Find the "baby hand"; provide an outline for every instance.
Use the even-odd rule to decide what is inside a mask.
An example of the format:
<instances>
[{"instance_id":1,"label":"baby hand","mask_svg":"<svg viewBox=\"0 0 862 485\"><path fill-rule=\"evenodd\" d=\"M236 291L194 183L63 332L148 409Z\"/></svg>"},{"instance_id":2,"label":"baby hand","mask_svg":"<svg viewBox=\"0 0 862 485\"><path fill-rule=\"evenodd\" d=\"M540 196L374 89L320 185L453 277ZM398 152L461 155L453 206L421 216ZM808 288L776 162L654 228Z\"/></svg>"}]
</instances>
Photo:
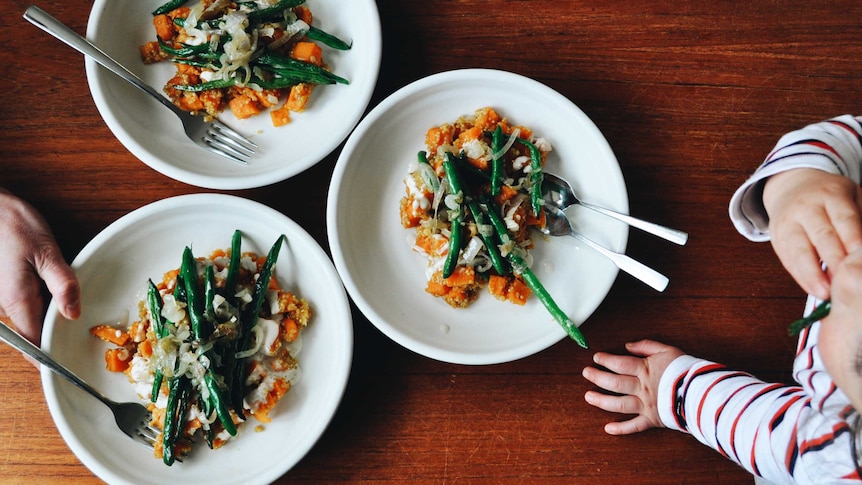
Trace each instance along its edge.
<instances>
[{"instance_id":1,"label":"baby hand","mask_svg":"<svg viewBox=\"0 0 862 485\"><path fill-rule=\"evenodd\" d=\"M607 394L589 390L585 395L586 402L603 410L636 416L621 422L613 422L606 424L604 429L608 434L615 435L631 434L655 427L662 427L657 408L657 397L661 375L674 359L684 354L680 349L650 340L643 340L626 344L626 349L635 356L620 356L599 352L594 355L594 362L609 371L587 366L583 371L583 376L589 381L605 390L619 395Z\"/></svg>"},{"instance_id":2,"label":"baby hand","mask_svg":"<svg viewBox=\"0 0 862 485\"><path fill-rule=\"evenodd\" d=\"M862 189L852 180L844 176L813 169L799 168L780 173L769 178L764 188L763 203L769 217L769 229L774 250L782 264L803 290L821 299L827 299L830 295L830 280L822 270L822 263L829 269L836 268L846 255L862 245Z\"/></svg>"},{"instance_id":3,"label":"baby hand","mask_svg":"<svg viewBox=\"0 0 862 485\"><path fill-rule=\"evenodd\" d=\"M851 252L835 269L832 285L831 311L823 320L820 326L818 341L819 353L826 369L835 383L850 400L856 410L862 409L862 353L862 281L862 249Z\"/></svg>"}]
</instances>

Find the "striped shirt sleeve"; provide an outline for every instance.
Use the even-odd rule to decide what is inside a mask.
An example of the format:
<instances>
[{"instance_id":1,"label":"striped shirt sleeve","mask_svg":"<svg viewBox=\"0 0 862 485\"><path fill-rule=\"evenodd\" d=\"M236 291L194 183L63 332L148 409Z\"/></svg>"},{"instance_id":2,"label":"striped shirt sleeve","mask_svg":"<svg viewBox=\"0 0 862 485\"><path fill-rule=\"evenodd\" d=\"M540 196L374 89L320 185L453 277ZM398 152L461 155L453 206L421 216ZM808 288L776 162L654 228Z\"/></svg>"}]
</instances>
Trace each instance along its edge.
<instances>
[{"instance_id":1,"label":"striped shirt sleeve","mask_svg":"<svg viewBox=\"0 0 862 485\"><path fill-rule=\"evenodd\" d=\"M738 231L752 241L765 241L769 239L768 228L768 219L762 204L762 191L763 183L769 176L794 168L814 168L846 176L859 183L862 160L862 117L845 115L811 125L784 135L750 178L744 182L734 194L731 200L729 210L731 219Z\"/></svg>"},{"instance_id":2,"label":"striped shirt sleeve","mask_svg":"<svg viewBox=\"0 0 862 485\"><path fill-rule=\"evenodd\" d=\"M730 369L723 365L690 356L683 356L675 360L663 374L659 390L659 413L664 426L689 433L698 440L749 471L773 483L860 483L860 471L855 457L858 439L856 429L859 418L846 397L835 385L823 367L816 346L819 322L800 334L798 351L794 366L795 385L764 382L748 373Z\"/></svg>"}]
</instances>

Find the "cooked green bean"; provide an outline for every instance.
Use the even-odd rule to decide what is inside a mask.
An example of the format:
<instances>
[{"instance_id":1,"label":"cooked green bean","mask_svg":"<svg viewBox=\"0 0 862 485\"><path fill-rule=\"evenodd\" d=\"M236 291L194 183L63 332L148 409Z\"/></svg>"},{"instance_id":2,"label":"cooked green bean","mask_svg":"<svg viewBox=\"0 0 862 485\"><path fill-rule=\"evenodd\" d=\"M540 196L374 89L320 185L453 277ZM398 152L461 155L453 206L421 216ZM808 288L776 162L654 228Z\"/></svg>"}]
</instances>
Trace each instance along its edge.
<instances>
[{"instance_id":1,"label":"cooked green bean","mask_svg":"<svg viewBox=\"0 0 862 485\"><path fill-rule=\"evenodd\" d=\"M247 350L251 341L252 329L255 325L268 289L270 280L276 264L281 246L286 240L286 236L281 234L268 252L266 260L255 283L251 301L241 314L240 323L240 343L236 350L240 352ZM246 358L236 358L230 371L232 374L231 405L233 409L239 416L244 417L243 409L243 388L245 365Z\"/></svg>"},{"instance_id":2,"label":"cooked green bean","mask_svg":"<svg viewBox=\"0 0 862 485\"><path fill-rule=\"evenodd\" d=\"M504 176L504 169L505 153L501 153L504 145L502 129L499 123L492 134L491 150L493 152L491 164L490 187L490 194L495 197L500 194L501 189Z\"/></svg>"},{"instance_id":3,"label":"cooked green bean","mask_svg":"<svg viewBox=\"0 0 862 485\"><path fill-rule=\"evenodd\" d=\"M563 328L570 337L583 348L588 348L585 338L575 323L559 307L523 259L511 250L506 255L516 274L520 274L529 288L533 291L551 315ZM496 204L486 196L482 196L482 202L487 208L487 213L501 244L506 245L511 240L503 220L497 212Z\"/></svg>"},{"instance_id":4,"label":"cooked green bean","mask_svg":"<svg viewBox=\"0 0 862 485\"><path fill-rule=\"evenodd\" d=\"M210 402L215 409L220 422L228 433L232 436L236 436L237 430L232 418L229 408L221 389L218 384L218 381L212 369L208 369L204 377L204 382L210 394Z\"/></svg>"},{"instance_id":5,"label":"cooked green bean","mask_svg":"<svg viewBox=\"0 0 862 485\"><path fill-rule=\"evenodd\" d=\"M167 331L164 317L161 315L163 306L163 302L158 289L150 278L148 281L148 304L152 320L153 328L155 334L158 338L162 338L167 335ZM163 375L160 369L156 369L153 385L151 391L151 402L156 402L160 391L163 379Z\"/></svg>"},{"instance_id":6,"label":"cooked green bean","mask_svg":"<svg viewBox=\"0 0 862 485\"><path fill-rule=\"evenodd\" d=\"M205 284L204 291L205 295L204 316L209 323L208 327L216 323L216 319L214 305L214 297L216 292L216 288L214 268L212 265L208 265L205 270Z\"/></svg>"},{"instance_id":7,"label":"cooked green bean","mask_svg":"<svg viewBox=\"0 0 862 485\"><path fill-rule=\"evenodd\" d=\"M212 51L209 43L198 45L181 44L182 47L176 48L158 38L157 41L161 49L168 54L180 58L196 57L206 59L211 61L219 59L220 54Z\"/></svg>"},{"instance_id":8,"label":"cooked green bean","mask_svg":"<svg viewBox=\"0 0 862 485\"><path fill-rule=\"evenodd\" d=\"M152 11L152 15L160 15L165 14L172 11L186 3L187 0L171 0Z\"/></svg>"},{"instance_id":9,"label":"cooked green bean","mask_svg":"<svg viewBox=\"0 0 862 485\"><path fill-rule=\"evenodd\" d=\"M544 204L542 192L543 168L541 153L535 145L529 141L518 137L517 141L521 143L529 149L531 162L530 183L529 190L530 188L531 203L534 213L539 218L542 214L542 207Z\"/></svg>"},{"instance_id":10,"label":"cooked green bean","mask_svg":"<svg viewBox=\"0 0 862 485\"><path fill-rule=\"evenodd\" d=\"M184 407L181 402L183 397L187 395L186 388L190 388L190 380L184 376L175 376L169 379L170 385L163 429L163 462L167 465L172 465L176 459L175 448L176 441L181 432Z\"/></svg>"},{"instance_id":11,"label":"cooked green bean","mask_svg":"<svg viewBox=\"0 0 862 485\"><path fill-rule=\"evenodd\" d=\"M232 11L241 5L248 24L245 29L247 33L256 33L261 29L271 29L270 23L277 23L289 30L284 24L299 20L291 10L305 3L305 0L280 0L273 5L261 9L256 2L240 2L225 9L220 8L213 18L199 21L188 28L214 29L223 31L218 38L210 37L211 42L203 42L198 45L176 43L156 38L160 48L174 63L194 66L207 71L221 72L223 62L230 64L229 73L194 85L172 84L168 87L178 91L194 93L231 88L237 86L258 89L286 90L300 84L328 85L335 84L350 84L347 80L318 65L268 51L268 47L261 44L261 48L253 53L247 63L239 66L225 60L225 45L233 40L230 32L224 31L225 12ZM319 28L309 25L305 37L334 49L349 50L353 45ZM172 0L156 11L165 12L183 4L186 0ZM171 19L180 28L186 28L187 18L178 17ZM173 92L172 99L179 95Z\"/></svg>"},{"instance_id":12,"label":"cooked green bean","mask_svg":"<svg viewBox=\"0 0 862 485\"><path fill-rule=\"evenodd\" d=\"M174 84L170 86L180 91L191 92L201 92L214 89L219 89L231 87L237 84L236 78L231 78L227 79L223 79L206 82L194 85Z\"/></svg>"},{"instance_id":13,"label":"cooked green bean","mask_svg":"<svg viewBox=\"0 0 862 485\"><path fill-rule=\"evenodd\" d=\"M208 265L205 270L205 285L204 289L205 297L205 303L204 318L212 325L216 325L216 319L214 305L213 301L216 293L215 282L215 273L213 265ZM211 416L215 406L214 402L220 397L220 393L216 395L210 392L211 397L218 396L218 397L207 399L200 398L198 402L205 416ZM215 351L213 349L204 353L208 358L210 363L210 367L205 378L205 384L209 390L209 383L210 379L208 374L212 372L212 366L216 365L210 355ZM208 426L206 432L206 440L208 447L213 448L213 440L215 435L212 426Z\"/></svg>"},{"instance_id":14,"label":"cooked green bean","mask_svg":"<svg viewBox=\"0 0 862 485\"><path fill-rule=\"evenodd\" d=\"M270 7L252 11L248 15L249 22L262 22L282 15L286 9L290 9L305 3L305 0L280 0L278 3Z\"/></svg>"},{"instance_id":15,"label":"cooked green bean","mask_svg":"<svg viewBox=\"0 0 862 485\"><path fill-rule=\"evenodd\" d=\"M796 336L803 330L815 322L820 320L828 315L831 309L831 300L828 299L823 301L816 307L808 315L793 322L791 324L788 329L788 334L791 336Z\"/></svg>"},{"instance_id":16,"label":"cooked green bean","mask_svg":"<svg viewBox=\"0 0 862 485\"><path fill-rule=\"evenodd\" d=\"M199 340L205 338L205 328L203 320L203 300L199 297L197 289L198 282L197 263L190 247L186 246L184 252L180 270L180 274L183 276L187 302L187 311L191 325L194 338Z\"/></svg>"},{"instance_id":17,"label":"cooked green bean","mask_svg":"<svg viewBox=\"0 0 862 485\"><path fill-rule=\"evenodd\" d=\"M492 236L484 232L480 229L478 233L484 244L490 258L493 266L499 275L504 275L509 273L509 269L506 264L501 255L499 249ZM470 200L467 205L478 227L484 226L486 223L484 215L476 201Z\"/></svg>"},{"instance_id":18,"label":"cooked green bean","mask_svg":"<svg viewBox=\"0 0 862 485\"><path fill-rule=\"evenodd\" d=\"M248 313L249 318L243 322L246 326L243 330L248 330L256 324L256 319L260 311L268 289L270 280L276 265L282 243L286 243L286 235L281 235L269 250L266 260L255 283L252 297L252 301Z\"/></svg>"},{"instance_id":19,"label":"cooked green bean","mask_svg":"<svg viewBox=\"0 0 862 485\"><path fill-rule=\"evenodd\" d=\"M284 77L289 78L299 79L303 82L318 84L332 84L336 83L349 84L349 81L321 67L311 63L269 52L263 54L256 59L256 65L261 68L278 74Z\"/></svg>"},{"instance_id":20,"label":"cooked green bean","mask_svg":"<svg viewBox=\"0 0 862 485\"><path fill-rule=\"evenodd\" d=\"M461 226L463 218L464 203L465 197L457 170L452 155L447 153L443 165L449 185L450 193L454 198L458 200L458 208L451 209L452 215L450 219L451 227L450 226L449 249L443 268L442 276L444 279L451 276L457 266L458 260L462 246L462 230Z\"/></svg>"},{"instance_id":21,"label":"cooked green bean","mask_svg":"<svg viewBox=\"0 0 862 485\"><path fill-rule=\"evenodd\" d=\"M349 50L352 46L352 42L350 43L344 41L331 34L313 26L312 25L306 34L308 38L318 41L329 47L339 50Z\"/></svg>"},{"instance_id":22,"label":"cooked green bean","mask_svg":"<svg viewBox=\"0 0 862 485\"><path fill-rule=\"evenodd\" d=\"M235 230L232 237L230 260L224 288L226 300L227 299L233 304L235 300L236 288L239 276L240 261L241 255L241 247L242 235L239 230Z\"/></svg>"},{"instance_id":23,"label":"cooked green bean","mask_svg":"<svg viewBox=\"0 0 862 485\"><path fill-rule=\"evenodd\" d=\"M209 337L211 330L209 323L203 317L203 309L205 305L197 290L198 279L197 274L197 265L190 247L185 247L180 273L183 275L187 300L187 312L192 325L192 332L196 340L202 341ZM219 419L226 431L232 435L236 435L236 428L229 413L225 411L224 398L211 368L204 374L204 381L210 394L209 398L217 412Z\"/></svg>"}]
</instances>

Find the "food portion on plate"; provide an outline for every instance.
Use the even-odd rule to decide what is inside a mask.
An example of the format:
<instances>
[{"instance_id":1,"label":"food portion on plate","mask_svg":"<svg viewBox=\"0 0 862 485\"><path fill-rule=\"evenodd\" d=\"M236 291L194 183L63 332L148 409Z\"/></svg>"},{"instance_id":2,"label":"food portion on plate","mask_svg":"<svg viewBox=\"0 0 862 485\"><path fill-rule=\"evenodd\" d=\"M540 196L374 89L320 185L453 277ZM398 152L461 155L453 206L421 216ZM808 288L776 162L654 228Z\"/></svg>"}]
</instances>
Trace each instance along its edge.
<instances>
[{"instance_id":1,"label":"food portion on plate","mask_svg":"<svg viewBox=\"0 0 862 485\"><path fill-rule=\"evenodd\" d=\"M105 354L107 370L124 372L140 397L147 401L152 414L152 426L161 430L153 453L168 465L189 452L192 444L200 435L211 449L218 449L238 433L238 428L252 416L259 423L254 431L261 431L263 423L270 423L269 413L299 380L301 373L297 358L302 346L301 331L309 324L311 309L307 301L280 285L273 271L286 236L279 237L266 256L242 251L242 234L235 230L230 249L215 251L207 257L195 257L190 247L185 247L178 269L167 270L160 282L148 281L145 299L138 303L138 318L127 326L97 325L90 330L92 334L114 345Z\"/></svg>"},{"instance_id":2,"label":"food portion on plate","mask_svg":"<svg viewBox=\"0 0 862 485\"><path fill-rule=\"evenodd\" d=\"M351 44L313 26L313 14L303 0L256 0L245 2L234 2L226 0L199 0L191 6L184 6L190 0L171 0L152 12L156 39L139 47L142 60L148 64L171 60L176 66L176 73L165 85L164 90L175 105L184 110L213 117L227 108L239 119L248 118L269 110L272 124L277 127L291 123L291 112L303 113L316 85L349 84L348 80L331 72L325 62L323 46L340 50L350 50Z\"/></svg>"},{"instance_id":3,"label":"food portion on plate","mask_svg":"<svg viewBox=\"0 0 862 485\"><path fill-rule=\"evenodd\" d=\"M425 137L426 151L419 152L404 181L406 195L401 198L399 210L402 227L415 231L412 249L426 257L426 292L442 299L455 308L465 308L475 301L484 286L498 299L521 305L534 293L553 317L579 345L586 347L585 339L575 324L558 306L530 268L532 261L530 251L534 246L530 229L545 225L541 187L545 161L552 148L549 141L535 135L529 127L516 125L500 115L491 107L483 107L454 121L429 128Z\"/></svg>"}]
</instances>

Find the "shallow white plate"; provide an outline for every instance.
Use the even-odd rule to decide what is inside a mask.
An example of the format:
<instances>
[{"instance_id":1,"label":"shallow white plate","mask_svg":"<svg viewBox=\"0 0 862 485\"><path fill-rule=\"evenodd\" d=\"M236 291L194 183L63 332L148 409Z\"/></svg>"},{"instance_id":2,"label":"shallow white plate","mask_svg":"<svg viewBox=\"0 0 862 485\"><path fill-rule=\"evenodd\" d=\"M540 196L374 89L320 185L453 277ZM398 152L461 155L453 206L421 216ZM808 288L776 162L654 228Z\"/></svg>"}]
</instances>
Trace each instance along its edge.
<instances>
[{"instance_id":1,"label":"shallow white plate","mask_svg":"<svg viewBox=\"0 0 862 485\"><path fill-rule=\"evenodd\" d=\"M410 248L412 233L400 226L399 201L406 191L402 181L418 151L425 150L425 132L431 127L474 113L477 108L490 106L513 123L530 127L536 136L546 137L554 147L547 161L547 170L566 177L586 200L627 213L628 205L626 189L617 161L603 136L589 118L567 99L546 86L525 77L500 71L473 69L440 73L410 84L387 98L366 116L348 140L338 160L329 191L327 226L334 262L349 292L361 311L387 336L412 351L442 361L467 364L499 363L525 357L546 348L566 336L535 297L524 307L501 302L484 292L469 309L452 309L442 300L425 293L424 259ZM617 273L616 266L570 237L546 240L536 232L533 270L561 307L578 324L587 319L605 297ZM572 208L567 211L583 233L612 249L624 251L628 233L626 225Z\"/></svg>"},{"instance_id":2,"label":"shallow white plate","mask_svg":"<svg viewBox=\"0 0 862 485\"><path fill-rule=\"evenodd\" d=\"M353 0L346 2L331 0L309 0L307 4L314 14L315 26L353 43L351 51L339 51L324 47L324 59L334 73L349 80L351 84L318 86L305 113L292 114L292 124L277 128L273 127L268 113L238 121L228 109L218 118L259 145L259 152L249 165L245 166L211 153L197 146L186 137L176 116L159 103L88 58L86 64L88 83L97 108L111 131L128 150L147 165L167 176L195 186L227 190L253 188L279 182L299 173L323 159L339 145L356 125L369 103L379 72L382 45L379 15L374 0ZM122 1L96 0L91 11L87 32L88 39L160 92L176 70L171 62L146 66L141 62L138 46L155 39L151 11L165 1L161 0Z\"/></svg>"},{"instance_id":3,"label":"shallow white plate","mask_svg":"<svg viewBox=\"0 0 862 485\"><path fill-rule=\"evenodd\" d=\"M110 398L119 401L137 401L134 390L123 373L112 373L105 370L104 353L108 346L88 333L94 324L116 322L128 314L137 317L137 301L145 296L147 278L159 279L167 270L178 267L184 247L190 244L196 255L207 255L217 248L229 248L234 229L243 232L243 250L265 254L281 233L288 236L277 261L276 276L283 285L309 301L314 315L303 335L303 346L299 358L303 373L300 381L275 409L263 432L253 431L257 423L253 418L241 428L238 438L215 452L202 445L186 461L169 467L153 457L152 451L124 435L117 427L108 408L43 367L42 372L43 387L50 412L64 440L79 459L100 478L110 483L146 484L183 483L232 484L269 483L285 473L305 455L323 433L340 403L351 367L353 343L352 322L347 297L333 265L319 245L302 228L278 212L258 203L232 196L213 194L198 194L170 198L142 207L111 224L86 246L72 263L82 285L83 314L78 321L66 321L51 303L42 338L42 348Z\"/></svg>"}]
</instances>

